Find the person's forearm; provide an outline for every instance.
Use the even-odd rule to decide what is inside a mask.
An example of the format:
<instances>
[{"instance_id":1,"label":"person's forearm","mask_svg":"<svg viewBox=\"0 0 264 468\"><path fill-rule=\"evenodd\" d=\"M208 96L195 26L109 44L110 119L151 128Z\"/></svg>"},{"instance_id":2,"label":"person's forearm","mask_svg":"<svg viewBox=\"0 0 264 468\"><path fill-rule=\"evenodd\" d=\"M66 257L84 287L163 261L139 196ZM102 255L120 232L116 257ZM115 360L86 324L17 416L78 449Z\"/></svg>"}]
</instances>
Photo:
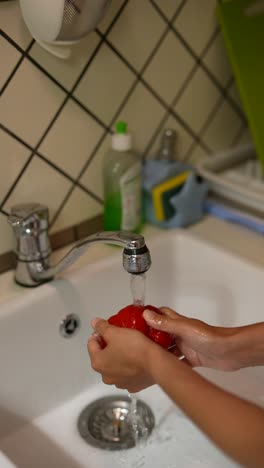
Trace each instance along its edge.
<instances>
[{"instance_id":1,"label":"person's forearm","mask_svg":"<svg viewBox=\"0 0 264 468\"><path fill-rule=\"evenodd\" d=\"M245 401L217 387L202 377L184 363L178 361L173 355L161 349L154 348L150 357L150 373L155 381L170 397L215 444L231 457L245 466L252 468L259 468L264 466L264 411L253 404Z\"/></svg>"},{"instance_id":2,"label":"person's forearm","mask_svg":"<svg viewBox=\"0 0 264 468\"><path fill-rule=\"evenodd\" d=\"M264 322L259 323L232 329L228 329L233 332L227 336L226 339L229 343L228 349L228 353L233 355L239 365L237 367L247 367L264 365Z\"/></svg>"}]
</instances>

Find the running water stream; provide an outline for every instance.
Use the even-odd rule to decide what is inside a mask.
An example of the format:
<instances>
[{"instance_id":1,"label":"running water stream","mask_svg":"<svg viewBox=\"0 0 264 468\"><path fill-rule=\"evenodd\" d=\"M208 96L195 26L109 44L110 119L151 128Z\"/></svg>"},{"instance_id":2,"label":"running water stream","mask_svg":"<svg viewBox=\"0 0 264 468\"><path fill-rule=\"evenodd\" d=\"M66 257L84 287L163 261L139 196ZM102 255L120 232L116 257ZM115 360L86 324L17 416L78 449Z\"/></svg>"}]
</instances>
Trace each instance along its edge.
<instances>
[{"instance_id":1,"label":"running water stream","mask_svg":"<svg viewBox=\"0 0 264 468\"><path fill-rule=\"evenodd\" d=\"M146 278L147 277L145 273L141 275L136 275L132 274L131 277L130 282L130 286L133 303L135 305L144 305L145 301Z\"/></svg>"},{"instance_id":2,"label":"running water stream","mask_svg":"<svg viewBox=\"0 0 264 468\"><path fill-rule=\"evenodd\" d=\"M128 391L128 395L131 401L130 410L130 417L133 434L136 447L139 442L139 437L142 442L147 437L146 430L148 433L147 427L140 427L139 422L140 418L138 412L137 403L138 399L136 394L130 394ZM139 306L144 306L145 302L146 277L146 274L139 275L135 275L131 274L130 286L133 304Z\"/></svg>"}]
</instances>

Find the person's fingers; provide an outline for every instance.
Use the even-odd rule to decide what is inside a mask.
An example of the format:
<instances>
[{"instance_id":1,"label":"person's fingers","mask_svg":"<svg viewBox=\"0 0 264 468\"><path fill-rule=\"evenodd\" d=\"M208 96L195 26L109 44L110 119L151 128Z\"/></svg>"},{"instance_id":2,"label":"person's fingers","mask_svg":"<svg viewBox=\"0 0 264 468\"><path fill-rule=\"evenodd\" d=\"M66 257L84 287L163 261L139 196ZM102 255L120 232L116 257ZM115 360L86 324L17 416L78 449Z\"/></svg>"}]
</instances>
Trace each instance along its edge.
<instances>
[{"instance_id":1,"label":"person's fingers","mask_svg":"<svg viewBox=\"0 0 264 468\"><path fill-rule=\"evenodd\" d=\"M114 380L111 376L105 375L101 377L103 378L102 379L103 383L105 383L107 385L114 385Z\"/></svg>"},{"instance_id":2,"label":"person's fingers","mask_svg":"<svg viewBox=\"0 0 264 468\"><path fill-rule=\"evenodd\" d=\"M94 318L91 322L91 324L94 329L99 335L104 337L107 332L110 328L111 326L106 320L99 318Z\"/></svg>"},{"instance_id":3,"label":"person's fingers","mask_svg":"<svg viewBox=\"0 0 264 468\"><path fill-rule=\"evenodd\" d=\"M143 317L149 326L159 330L165 331L169 333L176 334L177 330L177 321L172 319L165 315L158 314L153 311L146 309L143 313Z\"/></svg>"},{"instance_id":4,"label":"person's fingers","mask_svg":"<svg viewBox=\"0 0 264 468\"><path fill-rule=\"evenodd\" d=\"M88 340L87 344L87 348L90 355L92 355L98 351L101 350L101 347L99 342L97 336L91 335Z\"/></svg>"},{"instance_id":5,"label":"person's fingers","mask_svg":"<svg viewBox=\"0 0 264 468\"><path fill-rule=\"evenodd\" d=\"M172 319L176 319L183 318L185 317L181 315L174 310L170 308L166 307L160 307L159 309L163 314Z\"/></svg>"}]
</instances>

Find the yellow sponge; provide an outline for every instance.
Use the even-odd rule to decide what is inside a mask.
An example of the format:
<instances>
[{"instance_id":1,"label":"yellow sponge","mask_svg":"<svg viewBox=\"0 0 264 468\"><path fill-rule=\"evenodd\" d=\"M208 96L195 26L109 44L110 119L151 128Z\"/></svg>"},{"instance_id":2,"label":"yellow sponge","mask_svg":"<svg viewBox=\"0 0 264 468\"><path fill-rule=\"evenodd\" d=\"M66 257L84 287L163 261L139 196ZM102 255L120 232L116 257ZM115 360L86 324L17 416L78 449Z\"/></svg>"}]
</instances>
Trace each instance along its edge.
<instances>
[{"instance_id":1,"label":"yellow sponge","mask_svg":"<svg viewBox=\"0 0 264 468\"><path fill-rule=\"evenodd\" d=\"M168 206L168 200L174 195L178 192L185 182L190 174L190 171L186 171L172 177L161 183L152 188L152 197L154 209L155 216L158 221L164 221L166 218L166 213Z\"/></svg>"}]
</instances>

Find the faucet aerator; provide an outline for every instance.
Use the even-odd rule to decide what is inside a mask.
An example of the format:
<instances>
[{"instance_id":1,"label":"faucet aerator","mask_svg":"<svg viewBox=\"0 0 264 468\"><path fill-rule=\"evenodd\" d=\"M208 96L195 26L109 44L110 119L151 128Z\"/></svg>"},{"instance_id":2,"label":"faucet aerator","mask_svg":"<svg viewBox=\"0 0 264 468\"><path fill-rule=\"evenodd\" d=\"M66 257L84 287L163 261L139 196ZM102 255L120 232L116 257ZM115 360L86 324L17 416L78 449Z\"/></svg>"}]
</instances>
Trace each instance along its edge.
<instances>
[{"instance_id":1,"label":"faucet aerator","mask_svg":"<svg viewBox=\"0 0 264 468\"><path fill-rule=\"evenodd\" d=\"M148 271L151 265L151 260L150 253L146 245L141 248L137 249L133 249L125 248L123 252L123 266L126 271L131 274L138 275L142 274Z\"/></svg>"}]
</instances>

